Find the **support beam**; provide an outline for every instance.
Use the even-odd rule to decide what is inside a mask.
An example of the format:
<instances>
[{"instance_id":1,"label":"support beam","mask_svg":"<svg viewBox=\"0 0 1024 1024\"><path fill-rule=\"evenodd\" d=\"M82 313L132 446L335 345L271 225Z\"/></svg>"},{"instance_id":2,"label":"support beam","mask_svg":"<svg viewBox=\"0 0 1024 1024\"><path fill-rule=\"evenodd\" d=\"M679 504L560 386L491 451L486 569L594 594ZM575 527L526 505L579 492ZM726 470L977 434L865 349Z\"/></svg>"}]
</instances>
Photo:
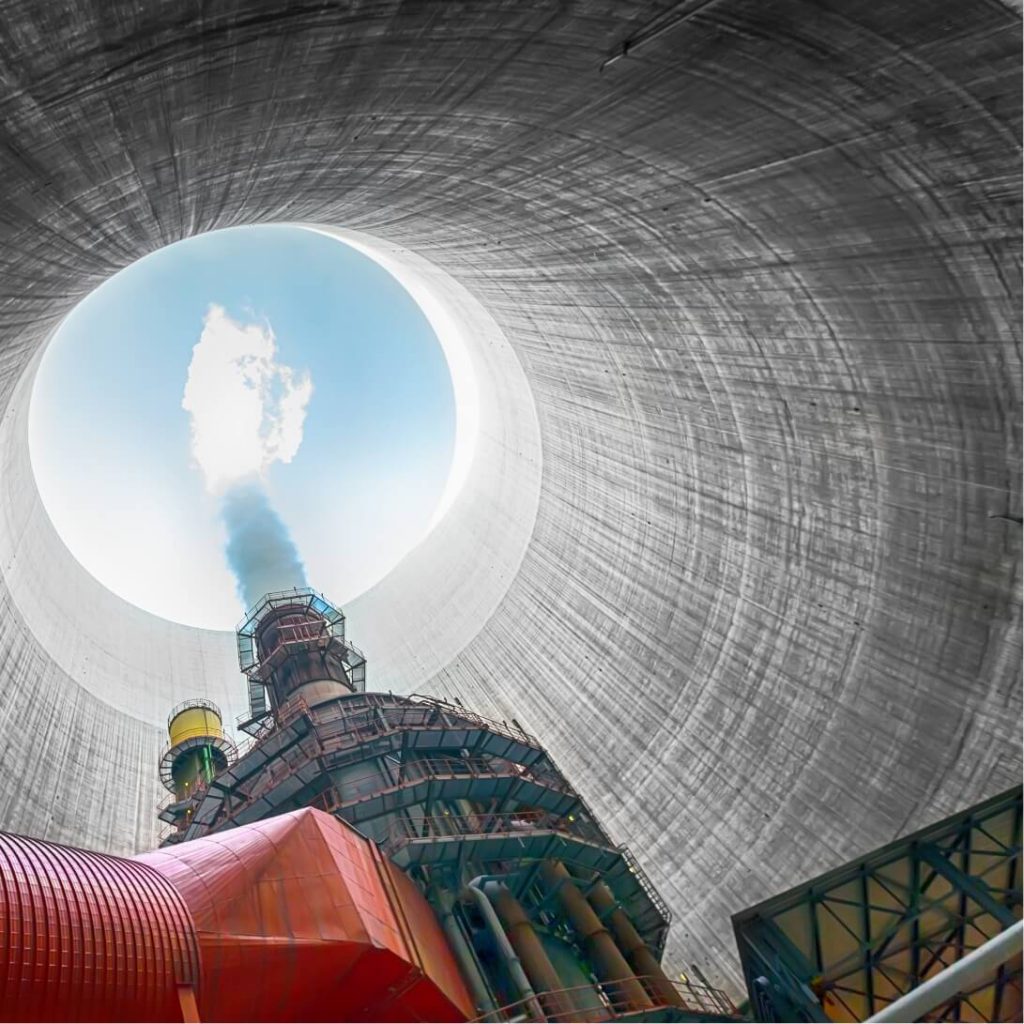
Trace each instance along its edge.
<instances>
[{"instance_id":1,"label":"support beam","mask_svg":"<svg viewBox=\"0 0 1024 1024\"><path fill-rule=\"evenodd\" d=\"M919 848L919 856L939 874L995 918L1005 929L1016 923L1016 918L1009 908L997 901L985 883L979 879L968 875L956 867L945 857L940 849L932 844L922 844Z\"/></svg>"},{"instance_id":2,"label":"support beam","mask_svg":"<svg viewBox=\"0 0 1024 1024\"><path fill-rule=\"evenodd\" d=\"M867 1024L916 1021L961 993L969 992L981 984L1004 963L1020 955L1024 944L1024 921L1017 922L977 949L945 969L868 1019Z\"/></svg>"}]
</instances>

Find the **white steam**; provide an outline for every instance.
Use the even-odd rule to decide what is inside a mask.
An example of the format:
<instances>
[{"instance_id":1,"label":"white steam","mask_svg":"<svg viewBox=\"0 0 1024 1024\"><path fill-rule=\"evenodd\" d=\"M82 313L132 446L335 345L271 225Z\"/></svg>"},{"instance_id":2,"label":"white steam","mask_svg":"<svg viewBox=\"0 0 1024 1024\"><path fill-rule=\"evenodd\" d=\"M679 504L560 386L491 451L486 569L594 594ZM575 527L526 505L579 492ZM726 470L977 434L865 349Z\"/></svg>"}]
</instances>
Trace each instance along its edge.
<instances>
[{"instance_id":1,"label":"white steam","mask_svg":"<svg viewBox=\"0 0 1024 1024\"><path fill-rule=\"evenodd\" d=\"M194 347L181 406L191 414L191 451L204 475L206 486L211 493L220 493L239 480L263 475L273 462L290 463L301 445L306 411L313 389L309 373L298 373L276 361L277 348L274 334L269 325L236 323L219 305L208 307L200 340Z\"/></svg>"},{"instance_id":2,"label":"white steam","mask_svg":"<svg viewBox=\"0 0 1024 1024\"><path fill-rule=\"evenodd\" d=\"M200 340L194 347L181 407L191 414L191 451L205 478L207 490L219 496L221 516L227 532L226 558L237 580L238 596L248 608L267 592L306 585L305 569L288 531L272 507L264 488L264 474L273 462L290 462L301 445L307 406L313 390L309 373L296 374L291 368L276 362L276 341L269 324L240 324L229 317L221 306L209 306Z\"/></svg>"}]
</instances>

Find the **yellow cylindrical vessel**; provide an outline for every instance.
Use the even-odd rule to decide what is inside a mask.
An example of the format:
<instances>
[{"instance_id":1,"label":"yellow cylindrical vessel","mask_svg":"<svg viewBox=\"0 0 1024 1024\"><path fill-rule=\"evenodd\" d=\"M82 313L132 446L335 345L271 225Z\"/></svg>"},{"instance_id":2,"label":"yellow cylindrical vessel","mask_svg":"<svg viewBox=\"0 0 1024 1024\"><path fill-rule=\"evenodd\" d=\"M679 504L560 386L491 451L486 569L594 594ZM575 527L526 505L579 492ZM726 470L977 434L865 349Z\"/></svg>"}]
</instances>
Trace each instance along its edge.
<instances>
[{"instance_id":1,"label":"yellow cylindrical vessel","mask_svg":"<svg viewBox=\"0 0 1024 1024\"><path fill-rule=\"evenodd\" d=\"M168 727L170 742L172 746L194 737L209 737L223 739L224 735L221 715L215 707L205 706L189 706L179 711L169 720Z\"/></svg>"},{"instance_id":2,"label":"yellow cylindrical vessel","mask_svg":"<svg viewBox=\"0 0 1024 1024\"><path fill-rule=\"evenodd\" d=\"M171 711L168 721L169 744L162 757L160 768L162 781L178 800L183 800L210 781L217 772L225 768L234 754L234 746L225 734L220 710L211 702L202 698L195 698L177 706Z\"/></svg>"}]
</instances>

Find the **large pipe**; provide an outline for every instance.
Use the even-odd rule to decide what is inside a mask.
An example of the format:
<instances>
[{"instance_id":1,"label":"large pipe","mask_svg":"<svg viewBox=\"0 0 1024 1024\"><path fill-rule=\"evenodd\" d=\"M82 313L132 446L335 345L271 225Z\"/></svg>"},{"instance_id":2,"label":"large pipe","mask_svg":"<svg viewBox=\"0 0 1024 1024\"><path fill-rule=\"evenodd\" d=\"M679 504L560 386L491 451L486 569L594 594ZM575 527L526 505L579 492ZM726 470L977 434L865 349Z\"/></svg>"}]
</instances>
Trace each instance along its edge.
<instances>
[{"instance_id":1,"label":"large pipe","mask_svg":"<svg viewBox=\"0 0 1024 1024\"><path fill-rule=\"evenodd\" d=\"M647 977L662 1004L686 1009L687 1005L681 994L665 973L660 963L639 934L626 912L618 905L612 893L604 883L599 881L592 888L588 894L589 901L600 918L610 924L618 945L632 966L636 974Z\"/></svg>"},{"instance_id":2,"label":"large pipe","mask_svg":"<svg viewBox=\"0 0 1024 1024\"><path fill-rule=\"evenodd\" d=\"M481 886L488 880L485 875L470 881L464 892L475 901L506 963L514 985L521 1000L525 1002L529 1010L539 1020L545 1019L545 1014L528 979L521 962L502 926L495 910Z\"/></svg>"},{"instance_id":3,"label":"large pipe","mask_svg":"<svg viewBox=\"0 0 1024 1024\"><path fill-rule=\"evenodd\" d=\"M366 838L334 817L304 809L127 860L0 833L0 924L0 990L0 1020L121 1021L429 1020L462 1022L476 1013L432 908L414 884Z\"/></svg>"},{"instance_id":4,"label":"large pipe","mask_svg":"<svg viewBox=\"0 0 1024 1024\"><path fill-rule=\"evenodd\" d=\"M599 979L614 988L631 1009L651 1009L653 1004L645 989L620 951L611 935L591 906L579 891L564 865L555 861L543 861L541 868L541 876L549 888L553 891L573 926L584 942Z\"/></svg>"},{"instance_id":5,"label":"large pipe","mask_svg":"<svg viewBox=\"0 0 1024 1024\"><path fill-rule=\"evenodd\" d=\"M551 962L526 912L504 884L489 882L484 887L484 891L492 900L512 944L520 958L535 990L549 995L544 1001L549 1011L554 1010L559 1021L587 1021L586 1014L578 1013L566 994L560 992L567 987Z\"/></svg>"},{"instance_id":6,"label":"large pipe","mask_svg":"<svg viewBox=\"0 0 1024 1024\"><path fill-rule=\"evenodd\" d=\"M176 886L151 867L136 861L88 852L19 836L0 834L0 920L9 923L0 929L0 1019L31 1020L181 1021L193 1013L201 976L200 942L193 917Z\"/></svg>"},{"instance_id":7,"label":"large pipe","mask_svg":"<svg viewBox=\"0 0 1024 1024\"><path fill-rule=\"evenodd\" d=\"M868 1019L866 1024L917 1021L932 1010L961 993L968 992L981 983L1002 964L1021 955L1024 944L1024 921L1018 921L982 945L933 976Z\"/></svg>"},{"instance_id":8,"label":"large pipe","mask_svg":"<svg viewBox=\"0 0 1024 1024\"><path fill-rule=\"evenodd\" d=\"M491 1020L497 1005L483 976L475 955L454 914L455 898L448 889L435 888L435 898L440 911L441 923L457 961L470 987L477 1009L485 1020Z\"/></svg>"}]
</instances>

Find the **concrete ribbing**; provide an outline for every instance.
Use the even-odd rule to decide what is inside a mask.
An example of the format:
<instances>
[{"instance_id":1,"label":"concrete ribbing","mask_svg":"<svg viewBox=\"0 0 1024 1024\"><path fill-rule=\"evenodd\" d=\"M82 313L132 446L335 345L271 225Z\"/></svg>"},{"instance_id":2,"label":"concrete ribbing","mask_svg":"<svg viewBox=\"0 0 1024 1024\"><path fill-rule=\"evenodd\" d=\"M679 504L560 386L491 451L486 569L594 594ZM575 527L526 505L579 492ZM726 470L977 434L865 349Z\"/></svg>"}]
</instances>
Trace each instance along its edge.
<instances>
[{"instance_id":1,"label":"concrete ribbing","mask_svg":"<svg viewBox=\"0 0 1024 1024\"><path fill-rule=\"evenodd\" d=\"M539 424L542 476L533 534L520 564L490 535L472 558L463 536L448 539L462 585L421 610L414 645L399 622L367 621L377 649L408 648L394 671L405 689L446 688L516 718L541 737L618 837L630 843L678 914L669 957L697 959L713 981L737 980L728 913L1012 783L1020 774L1020 526L998 515L1020 515L1019 18L1006 6L981 0L909 3L719 0L603 72L600 60L680 5L601 2L218 4L75 2L56 4L0 1L0 213L0 406L8 406L21 372L59 317L105 276L151 249L201 230L264 220L305 220L354 228L409 248L465 285L500 326L524 370ZM125 622L123 650L100 649L89 624L90 601L59 604L68 649L50 657L36 636L58 589L93 594L47 532L14 440L0 450L2 522L30 524L0 540L1 826L123 853L146 840L160 731L123 694L137 672L152 702L234 686L228 638L165 626L102 598ZM525 480L528 456L515 452L514 404L494 441ZM446 549L438 542L411 579L396 589L426 592ZM430 622L446 618L443 658L430 654Z\"/></svg>"}]
</instances>

